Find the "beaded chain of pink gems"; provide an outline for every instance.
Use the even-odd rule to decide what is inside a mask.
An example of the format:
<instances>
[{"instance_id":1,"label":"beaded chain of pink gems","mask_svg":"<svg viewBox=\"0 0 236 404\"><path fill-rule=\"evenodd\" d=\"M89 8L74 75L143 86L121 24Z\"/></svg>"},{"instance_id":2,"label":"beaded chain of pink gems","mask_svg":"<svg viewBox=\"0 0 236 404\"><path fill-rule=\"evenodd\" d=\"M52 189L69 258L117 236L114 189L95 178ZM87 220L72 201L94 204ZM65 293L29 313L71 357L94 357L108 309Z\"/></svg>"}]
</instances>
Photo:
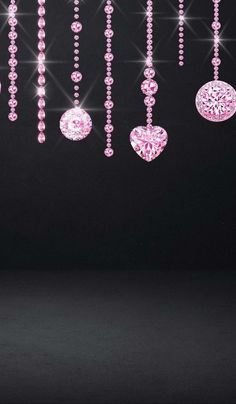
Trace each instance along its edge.
<instances>
[{"instance_id":1,"label":"beaded chain of pink gems","mask_svg":"<svg viewBox=\"0 0 236 404\"><path fill-rule=\"evenodd\" d=\"M161 126L153 126L153 108L156 102L154 95L158 92L158 83L153 79L156 75L153 62L153 0L147 0L147 10L146 14L147 28L147 51L146 66L144 72L144 76L145 78L141 85L141 91L145 96L144 103L146 107L146 126L140 126L133 129L130 135L130 139L131 145L138 156L148 162L151 162L161 154L167 144L168 138L167 132Z\"/></svg>"},{"instance_id":2,"label":"beaded chain of pink gems","mask_svg":"<svg viewBox=\"0 0 236 404\"><path fill-rule=\"evenodd\" d=\"M10 71L8 76L10 81L10 85L8 89L10 97L8 104L10 109L10 112L8 116L9 120L13 122L17 120L18 116L16 112L16 108L18 103L16 97L17 92L18 88L16 84L16 81L18 77L16 69L18 62L16 57L18 49L16 45L16 41L17 37L16 27L18 23L16 15L18 9L15 0L11 0L8 9L8 22L10 29L8 36L10 41L10 44L8 50L10 54L10 58L8 64L9 62Z\"/></svg>"},{"instance_id":3,"label":"beaded chain of pink gems","mask_svg":"<svg viewBox=\"0 0 236 404\"><path fill-rule=\"evenodd\" d=\"M213 0L214 6L214 20L212 24L212 28L214 32L214 56L212 60L212 64L214 69L214 80L218 80L219 78L219 67L221 63L221 59L219 57L219 31L221 27L221 23L219 21L219 4L220 0L219 1L215 0Z\"/></svg>"},{"instance_id":4,"label":"beaded chain of pink gems","mask_svg":"<svg viewBox=\"0 0 236 404\"><path fill-rule=\"evenodd\" d=\"M71 26L72 33L74 34L74 69L75 69L71 75L71 79L74 87L74 107L66 111L62 116L60 120L60 128L62 133L67 139L75 141L79 141L85 139L90 133L92 129L92 121L90 116L85 110L80 107L80 89L79 84L82 79L82 75L80 71L80 53L79 49L80 41L80 33L83 27L81 22L79 21L80 15L80 0L74 0L74 20Z\"/></svg>"},{"instance_id":5,"label":"beaded chain of pink gems","mask_svg":"<svg viewBox=\"0 0 236 404\"><path fill-rule=\"evenodd\" d=\"M111 95L112 95L112 86L114 82L112 75L112 62L114 58L112 51L112 40L114 33L112 29L112 15L114 11L114 8L112 4L112 0L107 0L104 11L106 16L106 28L104 33L106 40L106 54L105 52L106 70L105 84L106 86L106 99L105 103L106 115L106 123L105 128L106 138L106 148L104 152L106 157L111 157L114 155L114 151L112 147L112 133L114 130L112 123L112 109L114 106Z\"/></svg>"},{"instance_id":6,"label":"beaded chain of pink gems","mask_svg":"<svg viewBox=\"0 0 236 404\"><path fill-rule=\"evenodd\" d=\"M178 27L179 35L179 55L178 60L179 58L179 66L182 67L184 66L184 0L179 0L179 29Z\"/></svg>"},{"instance_id":7,"label":"beaded chain of pink gems","mask_svg":"<svg viewBox=\"0 0 236 404\"><path fill-rule=\"evenodd\" d=\"M39 118L38 126L38 142L41 144L45 143L46 139L45 132L46 127L45 120L46 115L45 108L46 104L45 97L46 94L45 89L46 79L45 75L46 71L45 62L45 57L46 59L45 52L46 46L45 39L46 35L45 28L46 24L45 15L46 12L45 7L45 0L38 0L38 49L39 53L38 54L38 92L37 90L38 98L38 120Z\"/></svg>"},{"instance_id":8,"label":"beaded chain of pink gems","mask_svg":"<svg viewBox=\"0 0 236 404\"><path fill-rule=\"evenodd\" d=\"M71 27L72 31L75 35L74 36L74 67L76 70L72 73L71 78L72 81L74 85L74 105L77 106L79 105L79 83L82 79L82 75L80 71L79 70L80 67L79 62L79 33L81 32L82 28L82 24L78 21L79 17L79 1L77 0L78 1L74 1L74 17L75 21L73 23Z\"/></svg>"},{"instance_id":9,"label":"beaded chain of pink gems","mask_svg":"<svg viewBox=\"0 0 236 404\"><path fill-rule=\"evenodd\" d=\"M219 80L219 67L221 64L221 60L219 56L220 44L220 34L221 24L219 20L219 4L222 0L212 0L214 7L214 20L211 25L214 35L214 55L211 62L214 70L214 80L203 85L198 92L196 98L196 107L201 116L206 119L213 122L221 122L229 119L236 113L236 91L231 85L223 81Z\"/></svg>"}]
</instances>

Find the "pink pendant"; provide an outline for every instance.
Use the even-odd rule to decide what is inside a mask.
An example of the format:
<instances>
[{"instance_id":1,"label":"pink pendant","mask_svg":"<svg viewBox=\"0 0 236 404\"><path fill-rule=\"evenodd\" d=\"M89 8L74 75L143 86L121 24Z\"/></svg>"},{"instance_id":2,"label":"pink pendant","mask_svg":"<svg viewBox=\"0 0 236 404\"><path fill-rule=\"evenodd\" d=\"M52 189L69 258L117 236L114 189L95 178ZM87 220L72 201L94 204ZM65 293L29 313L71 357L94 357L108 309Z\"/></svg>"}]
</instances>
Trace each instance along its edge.
<instances>
[{"instance_id":1,"label":"pink pendant","mask_svg":"<svg viewBox=\"0 0 236 404\"><path fill-rule=\"evenodd\" d=\"M163 151L168 141L168 136L166 131L162 128L158 126L141 126L134 128L130 135L130 141L132 146L134 150L138 155L140 157L146 161L150 162L157 158Z\"/></svg>"},{"instance_id":2,"label":"pink pendant","mask_svg":"<svg viewBox=\"0 0 236 404\"><path fill-rule=\"evenodd\" d=\"M198 92L196 98L196 106L198 111L202 117L210 121L215 122L221 122L229 119L235 114L236 110L236 92L234 88L230 85L225 82L218 80L214 80L203 85Z\"/></svg>"},{"instance_id":3,"label":"pink pendant","mask_svg":"<svg viewBox=\"0 0 236 404\"><path fill-rule=\"evenodd\" d=\"M84 110L78 107L75 107L65 112L62 116L60 122L60 128L63 135L69 140L78 141L82 140L87 137L90 133L92 129L92 121L89 114Z\"/></svg>"}]
</instances>

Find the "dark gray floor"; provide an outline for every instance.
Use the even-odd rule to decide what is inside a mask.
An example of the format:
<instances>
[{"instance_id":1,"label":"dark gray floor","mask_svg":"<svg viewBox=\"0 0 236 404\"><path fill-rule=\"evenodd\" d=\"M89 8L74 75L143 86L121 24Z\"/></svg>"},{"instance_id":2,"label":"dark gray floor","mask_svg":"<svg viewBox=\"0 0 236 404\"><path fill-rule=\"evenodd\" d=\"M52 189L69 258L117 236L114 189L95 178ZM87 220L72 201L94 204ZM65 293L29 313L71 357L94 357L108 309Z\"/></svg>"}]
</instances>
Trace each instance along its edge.
<instances>
[{"instance_id":1,"label":"dark gray floor","mask_svg":"<svg viewBox=\"0 0 236 404\"><path fill-rule=\"evenodd\" d=\"M203 273L107 272L0 272L0 319L1 323L0 344L0 404L50 404L93 403L114 404L187 403L236 403L236 327L235 323L236 307L235 289L236 285L236 273Z\"/></svg>"}]
</instances>

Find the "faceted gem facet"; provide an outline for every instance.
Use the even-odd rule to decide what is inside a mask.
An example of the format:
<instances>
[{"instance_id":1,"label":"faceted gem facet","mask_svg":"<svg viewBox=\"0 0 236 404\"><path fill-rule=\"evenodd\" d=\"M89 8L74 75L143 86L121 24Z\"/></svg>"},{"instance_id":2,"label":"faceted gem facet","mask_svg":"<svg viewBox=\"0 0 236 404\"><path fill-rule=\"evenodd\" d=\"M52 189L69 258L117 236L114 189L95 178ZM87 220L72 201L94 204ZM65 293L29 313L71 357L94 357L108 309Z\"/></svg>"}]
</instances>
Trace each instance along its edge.
<instances>
[{"instance_id":1,"label":"faceted gem facet","mask_svg":"<svg viewBox=\"0 0 236 404\"><path fill-rule=\"evenodd\" d=\"M141 126L134 128L130 135L130 141L133 148L136 153L143 159L148 162L151 162L161 154L167 144L168 140L168 136L166 131L162 127L156 126Z\"/></svg>"},{"instance_id":2,"label":"faceted gem facet","mask_svg":"<svg viewBox=\"0 0 236 404\"><path fill-rule=\"evenodd\" d=\"M236 92L234 88L230 85L225 82L217 80L214 80L203 85L198 92L196 98L196 105L197 109L201 116L210 121L217 122L225 121L230 118L235 114L236 110Z\"/></svg>"},{"instance_id":3,"label":"faceted gem facet","mask_svg":"<svg viewBox=\"0 0 236 404\"><path fill-rule=\"evenodd\" d=\"M62 116L60 122L60 128L62 133L66 138L70 140L77 141L81 140L87 137L90 133L92 129L92 121L89 114L84 110L78 107L75 107L65 112Z\"/></svg>"}]
</instances>

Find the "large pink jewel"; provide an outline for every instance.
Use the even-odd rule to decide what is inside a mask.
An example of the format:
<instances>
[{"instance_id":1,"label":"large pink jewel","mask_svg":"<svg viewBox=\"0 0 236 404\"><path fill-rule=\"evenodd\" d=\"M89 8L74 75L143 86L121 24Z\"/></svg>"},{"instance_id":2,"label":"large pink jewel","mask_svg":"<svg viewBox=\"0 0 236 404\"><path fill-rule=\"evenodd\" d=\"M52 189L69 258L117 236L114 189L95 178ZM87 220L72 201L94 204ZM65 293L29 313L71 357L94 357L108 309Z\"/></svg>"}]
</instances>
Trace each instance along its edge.
<instances>
[{"instance_id":1,"label":"large pink jewel","mask_svg":"<svg viewBox=\"0 0 236 404\"><path fill-rule=\"evenodd\" d=\"M219 80L215 80L207 83L201 87L197 94L196 99L196 105L197 109L201 116L210 121L219 122L227 120L235 114L236 110L236 92L234 88L230 85L225 82Z\"/></svg>"},{"instance_id":2,"label":"large pink jewel","mask_svg":"<svg viewBox=\"0 0 236 404\"><path fill-rule=\"evenodd\" d=\"M78 107L75 107L65 112L62 116L60 122L60 128L63 135L69 140L78 141L82 140L87 137L90 133L92 129L92 121L90 115L84 110Z\"/></svg>"},{"instance_id":3,"label":"large pink jewel","mask_svg":"<svg viewBox=\"0 0 236 404\"><path fill-rule=\"evenodd\" d=\"M148 162L152 161L160 155L163 151L168 141L168 135L166 131L162 127L156 126L139 126L132 130L130 137L130 141L133 148L136 153L143 159Z\"/></svg>"}]
</instances>

